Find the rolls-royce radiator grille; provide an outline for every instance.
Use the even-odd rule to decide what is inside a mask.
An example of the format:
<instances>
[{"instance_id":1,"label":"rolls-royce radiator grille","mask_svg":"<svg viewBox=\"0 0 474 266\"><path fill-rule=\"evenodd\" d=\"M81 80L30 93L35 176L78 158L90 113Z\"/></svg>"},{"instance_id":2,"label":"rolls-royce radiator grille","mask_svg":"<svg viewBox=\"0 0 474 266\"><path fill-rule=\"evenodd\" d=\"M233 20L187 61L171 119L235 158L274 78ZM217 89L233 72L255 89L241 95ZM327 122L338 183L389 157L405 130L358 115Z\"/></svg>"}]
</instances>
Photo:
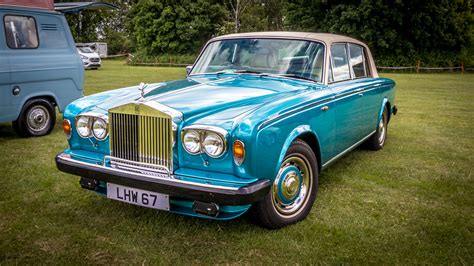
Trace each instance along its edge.
<instances>
[{"instance_id":1,"label":"rolls-royce radiator grille","mask_svg":"<svg viewBox=\"0 0 474 266\"><path fill-rule=\"evenodd\" d=\"M147 165L154 165L161 166L167 169L168 173L172 171L172 149L173 137L171 117L157 110L151 110L136 104L133 108L128 107L120 108L120 107L109 110L109 119L110 153L112 157L120 158L125 160L143 163L144 168L148 169ZM135 111L135 114L131 114L131 110ZM146 110L140 110L141 108Z\"/></svg>"}]
</instances>

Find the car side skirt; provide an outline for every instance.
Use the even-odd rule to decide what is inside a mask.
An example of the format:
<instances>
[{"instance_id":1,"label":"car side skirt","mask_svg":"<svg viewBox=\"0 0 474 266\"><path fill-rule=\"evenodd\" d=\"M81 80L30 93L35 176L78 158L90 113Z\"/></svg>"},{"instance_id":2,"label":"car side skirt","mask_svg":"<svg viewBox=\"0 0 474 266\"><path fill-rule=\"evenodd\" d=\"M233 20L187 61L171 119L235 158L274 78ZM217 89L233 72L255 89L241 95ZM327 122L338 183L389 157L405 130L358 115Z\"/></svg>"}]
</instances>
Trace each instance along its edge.
<instances>
[{"instance_id":1,"label":"car side skirt","mask_svg":"<svg viewBox=\"0 0 474 266\"><path fill-rule=\"evenodd\" d=\"M332 158L322 165L322 169L324 169L331 164L346 154L354 149L365 141L373 135L376 131L374 130L368 135L360 140L337 155Z\"/></svg>"}]
</instances>

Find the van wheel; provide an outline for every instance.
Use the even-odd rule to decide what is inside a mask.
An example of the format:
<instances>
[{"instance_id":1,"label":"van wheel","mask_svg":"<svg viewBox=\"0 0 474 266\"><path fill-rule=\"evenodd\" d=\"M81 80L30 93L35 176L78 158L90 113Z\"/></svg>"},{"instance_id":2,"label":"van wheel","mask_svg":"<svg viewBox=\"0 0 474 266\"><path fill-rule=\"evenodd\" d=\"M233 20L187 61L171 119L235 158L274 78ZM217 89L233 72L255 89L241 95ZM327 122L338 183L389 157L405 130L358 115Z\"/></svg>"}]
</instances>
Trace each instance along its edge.
<instances>
[{"instance_id":1,"label":"van wheel","mask_svg":"<svg viewBox=\"0 0 474 266\"><path fill-rule=\"evenodd\" d=\"M28 100L23 107L18 119L13 122L13 127L15 131L18 135L22 137L41 136L49 134L53 130L56 120L56 113L53 104L49 101L43 98L41 98Z\"/></svg>"},{"instance_id":2,"label":"van wheel","mask_svg":"<svg viewBox=\"0 0 474 266\"><path fill-rule=\"evenodd\" d=\"M252 208L253 213L252 218L261 226L271 229L277 229L300 221L307 217L311 209L316 197L318 186L318 168L317 159L311 148L306 142L299 140L295 140L289 148L278 173L272 185L270 192L260 201L255 204Z\"/></svg>"}]
</instances>

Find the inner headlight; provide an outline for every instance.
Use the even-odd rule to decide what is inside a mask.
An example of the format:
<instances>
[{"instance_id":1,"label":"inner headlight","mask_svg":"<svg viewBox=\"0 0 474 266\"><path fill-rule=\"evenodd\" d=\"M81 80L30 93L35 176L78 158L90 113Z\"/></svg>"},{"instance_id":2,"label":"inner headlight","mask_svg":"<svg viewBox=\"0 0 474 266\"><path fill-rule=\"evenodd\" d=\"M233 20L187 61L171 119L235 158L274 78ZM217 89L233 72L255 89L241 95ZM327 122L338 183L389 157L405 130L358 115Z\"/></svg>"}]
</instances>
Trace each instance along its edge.
<instances>
[{"instance_id":1,"label":"inner headlight","mask_svg":"<svg viewBox=\"0 0 474 266\"><path fill-rule=\"evenodd\" d=\"M196 154L200 152L200 137L199 132L198 132L194 130L187 130L183 137L183 146L188 153L192 154Z\"/></svg>"},{"instance_id":2,"label":"inner headlight","mask_svg":"<svg viewBox=\"0 0 474 266\"><path fill-rule=\"evenodd\" d=\"M224 141L221 136L213 132L209 131L205 133L204 139L202 144L204 148L205 153L211 157L219 157L224 152L225 148Z\"/></svg>"},{"instance_id":3,"label":"inner headlight","mask_svg":"<svg viewBox=\"0 0 474 266\"><path fill-rule=\"evenodd\" d=\"M81 137L86 138L91 136L91 129L90 120L91 118L87 116L81 116L77 119L76 124L76 128L77 132Z\"/></svg>"},{"instance_id":4,"label":"inner headlight","mask_svg":"<svg viewBox=\"0 0 474 266\"><path fill-rule=\"evenodd\" d=\"M99 118L97 118L93 123L92 128L92 132L95 138L99 140L102 140L106 138L107 134L107 124L103 119Z\"/></svg>"}]
</instances>

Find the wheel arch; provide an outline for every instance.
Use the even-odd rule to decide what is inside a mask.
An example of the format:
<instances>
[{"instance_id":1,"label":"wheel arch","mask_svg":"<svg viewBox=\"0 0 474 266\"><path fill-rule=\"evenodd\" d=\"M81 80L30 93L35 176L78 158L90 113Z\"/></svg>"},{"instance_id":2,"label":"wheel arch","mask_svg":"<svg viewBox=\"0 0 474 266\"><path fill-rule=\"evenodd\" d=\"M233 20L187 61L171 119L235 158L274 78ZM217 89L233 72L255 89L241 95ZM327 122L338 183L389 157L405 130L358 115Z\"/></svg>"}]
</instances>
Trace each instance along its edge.
<instances>
[{"instance_id":1,"label":"wheel arch","mask_svg":"<svg viewBox=\"0 0 474 266\"><path fill-rule=\"evenodd\" d=\"M386 97L384 97L384 98L381 105L378 115L377 120L377 126L380 121L380 120L382 117L384 111L386 107L388 111L388 118L387 124L390 121L392 113L391 110L391 104L388 98Z\"/></svg>"},{"instance_id":2,"label":"wheel arch","mask_svg":"<svg viewBox=\"0 0 474 266\"><path fill-rule=\"evenodd\" d=\"M300 139L309 145L314 153L317 159L318 171L320 172L322 167L321 160L321 151L319 141L316 133L311 129L309 125L300 125L291 131L286 139L282 148L280 154L277 165L276 166L275 173L277 173L280 166L288 150L291 145L296 139Z\"/></svg>"},{"instance_id":3,"label":"wheel arch","mask_svg":"<svg viewBox=\"0 0 474 266\"><path fill-rule=\"evenodd\" d=\"M16 108L18 108L16 112L16 116L15 120L17 120L24 109L27 103L33 100L39 99L43 99L47 100L52 104L54 108L60 108L60 107L56 98L55 95L49 94L34 94L27 97L26 96Z\"/></svg>"}]
</instances>

